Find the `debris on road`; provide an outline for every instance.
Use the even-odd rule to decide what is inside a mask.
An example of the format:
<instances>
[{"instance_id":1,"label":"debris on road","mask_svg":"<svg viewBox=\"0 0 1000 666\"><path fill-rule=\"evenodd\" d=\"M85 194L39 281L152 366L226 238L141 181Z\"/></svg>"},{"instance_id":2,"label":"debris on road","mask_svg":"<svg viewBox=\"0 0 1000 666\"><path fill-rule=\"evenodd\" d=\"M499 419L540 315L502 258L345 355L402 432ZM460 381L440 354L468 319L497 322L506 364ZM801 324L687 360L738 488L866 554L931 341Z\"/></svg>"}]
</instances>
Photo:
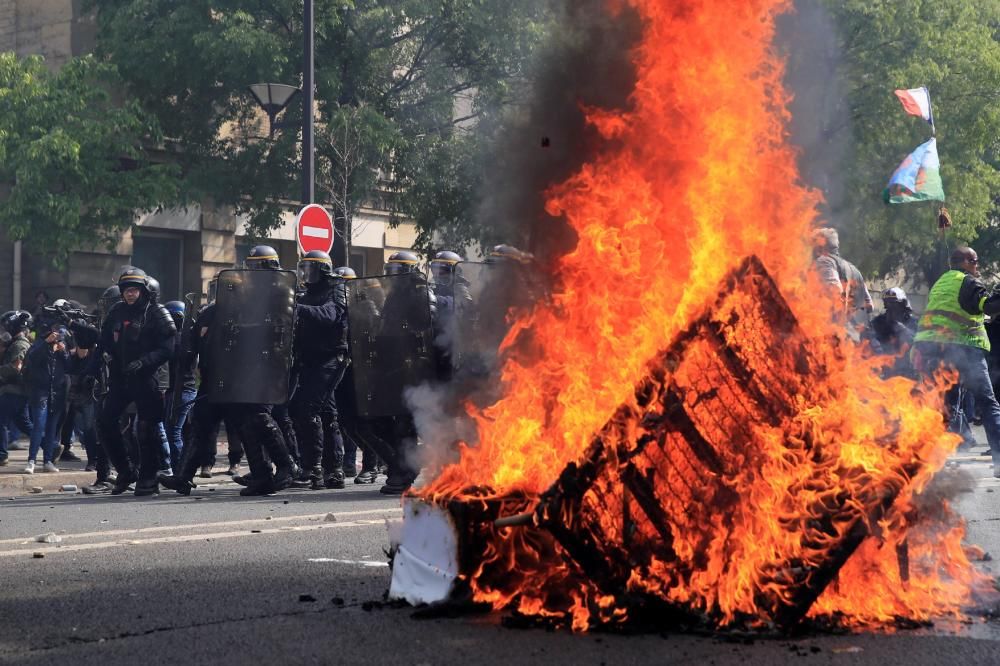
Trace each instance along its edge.
<instances>
[{"instance_id":1,"label":"debris on road","mask_svg":"<svg viewBox=\"0 0 1000 666\"><path fill-rule=\"evenodd\" d=\"M78 487L74 484L63 484L60 489L63 492L71 492L75 493L78 492Z\"/></svg>"},{"instance_id":2,"label":"debris on road","mask_svg":"<svg viewBox=\"0 0 1000 666\"><path fill-rule=\"evenodd\" d=\"M62 538L54 533L45 533L34 537L35 542L42 543L52 544L53 543L60 543L62 540Z\"/></svg>"},{"instance_id":3,"label":"debris on road","mask_svg":"<svg viewBox=\"0 0 1000 666\"><path fill-rule=\"evenodd\" d=\"M324 518L324 522L335 522L338 520L337 519L334 513L331 512L326 514Z\"/></svg>"}]
</instances>

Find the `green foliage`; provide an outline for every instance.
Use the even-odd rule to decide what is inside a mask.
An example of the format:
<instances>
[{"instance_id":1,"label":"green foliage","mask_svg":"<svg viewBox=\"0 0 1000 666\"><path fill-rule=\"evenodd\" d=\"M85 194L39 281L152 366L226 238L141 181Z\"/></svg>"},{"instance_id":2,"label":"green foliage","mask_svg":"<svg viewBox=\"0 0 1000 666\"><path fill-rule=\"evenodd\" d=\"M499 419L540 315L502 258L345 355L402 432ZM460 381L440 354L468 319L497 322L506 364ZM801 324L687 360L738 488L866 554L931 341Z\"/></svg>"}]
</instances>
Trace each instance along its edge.
<instances>
[{"instance_id":1,"label":"green foliage","mask_svg":"<svg viewBox=\"0 0 1000 666\"><path fill-rule=\"evenodd\" d=\"M457 127L503 107L515 96L533 48L543 36L548 15L545 2L521 0L315 0L316 140L317 194L334 205L337 220L347 224L357 207L378 197L406 215L426 200L411 196L409 186L418 175L411 167L433 159L452 142L469 140ZM98 11L99 50L118 67L132 92L162 123L166 136L180 140L189 183L202 193L249 215L252 232L263 233L277 224L281 201L297 201L299 190L300 95L280 118L285 127L269 142L250 132L258 112L246 86L267 81L301 85L302 0L89 0ZM428 238L436 221L422 210L418 220ZM475 236L466 210L462 221L464 238ZM456 98L471 101L457 114Z\"/></svg>"},{"instance_id":2,"label":"green foliage","mask_svg":"<svg viewBox=\"0 0 1000 666\"><path fill-rule=\"evenodd\" d=\"M145 139L157 140L157 128L134 103L114 104L106 90L114 83L113 69L90 58L74 59L55 73L49 71L40 57L18 58L14 53L0 53L0 186L5 192L0 210L0 225L11 239L24 240L27 246L60 266L71 251L93 245L98 239L114 243L119 232L131 226L136 210L145 210L176 198L176 167L149 162L140 146Z\"/></svg>"},{"instance_id":3,"label":"green foliage","mask_svg":"<svg viewBox=\"0 0 1000 666\"><path fill-rule=\"evenodd\" d=\"M931 281L939 274L946 246L961 242L973 243L985 259L1000 260L1000 247L973 242L983 233L996 238L996 203L1000 195L1000 172L997 168L1000 134L1000 0L912 0L908 2L857 0L825 0L839 31L849 108L843 122L828 133L828 141L851 141L853 151L843 169L849 180L845 207L834 215L851 220L860 232L847 235L844 251L868 273L887 273L901 266ZM936 230L937 202L887 206L880 201L881 191L894 169L914 148L932 135L928 123L904 113L892 90L923 86L930 90L948 209L955 224L944 240Z\"/></svg>"}]
</instances>

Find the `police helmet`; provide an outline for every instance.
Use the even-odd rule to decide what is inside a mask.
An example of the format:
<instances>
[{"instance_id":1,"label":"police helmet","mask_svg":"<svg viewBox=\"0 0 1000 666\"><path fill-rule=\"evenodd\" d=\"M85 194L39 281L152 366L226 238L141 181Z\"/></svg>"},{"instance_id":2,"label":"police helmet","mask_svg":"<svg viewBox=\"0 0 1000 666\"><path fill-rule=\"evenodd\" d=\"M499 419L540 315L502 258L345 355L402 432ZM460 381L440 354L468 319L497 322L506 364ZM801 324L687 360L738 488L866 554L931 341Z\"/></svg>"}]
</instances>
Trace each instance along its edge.
<instances>
[{"instance_id":1,"label":"police helmet","mask_svg":"<svg viewBox=\"0 0 1000 666\"><path fill-rule=\"evenodd\" d=\"M175 301L170 301L164 304L165 309L171 314L177 314L184 315L186 309L185 304L181 301L173 300Z\"/></svg>"},{"instance_id":2,"label":"police helmet","mask_svg":"<svg viewBox=\"0 0 1000 666\"><path fill-rule=\"evenodd\" d=\"M357 277L356 273L351 267L347 266L342 266L334 269L334 275L341 278L346 279L356 279Z\"/></svg>"},{"instance_id":3,"label":"police helmet","mask_svg":"<svg viewBox=\"0 0 1000 666\"><path fill-rule=\"evenodd\" d=\"M281 270L280 261L277 251L273 247L266 245L259 245L252 247L244 262L244 266L249 269L266 269Z\"/></svg>"},{"instance_id":4,"label":"police helmet","mask_svg":"<svg viewBox=\"0 0 1000 666\"><path fill-rule=\"evenodd\" d=\"M32 315L26 311L20 310L13 310L5 313L0 317L0 324L11 336L15 336L19 333L30 329L33 323Z\"/></svg>"},{"instance_id":5,"label":"police helmet","mask_svg":"<svg viewBox=\"0 0 1000 666\"><path fill-rule=\"evenodd\" d=\"M150 276L147 280L147 288L151 301L155 303L159 301L158 300L160 295L160 283L154 278Z\"/></svg>"},{"instance_id":6,"label":"police helmet","mask_svg":"<svg viewBox=\"0 0 1000 666\"><path fill-rule=\"evenodd\" d=\"M148 295L148 290L149 278L144 270L130 266L125 268L119 277L117 283L120 293L122 293L127 289L133 287L139 288L142 292Z\"/></svg>"},{"instance_id":7,"label":"police helmet","mask_svg":"<svg viewBox=\"0 0 1000 666\"><path fill-rule=\"evenodd\" d=\"M329 254L318 250L314 250L307 253L300 259L299 268L299 272L302 282L308 285L317 283L326 277L333 276L333 267L332 260Z\"/></svg>"},{"instance_id":8,"label":"police helmet","mask_svg":"<svg viewBox=\"0 0 1000 666\"><path fill-rule=\"evenodd\" d=\"M415 253L408 251L398 251L391 254L386 263L384 269L384 274L391 275L410 273L416 271L419 259Z\"/></svg>"},{"instance_id":9,"label":"police helmet","mask_svg":"<svg viewBox=\"0 0 1000 666\"><path fill-rule=\"evenodd\" d=\"M882 294L883 303L887 306L899 304L905 307L909 306L908 298L904 290L898 287L894 287L885 290Z\"/></svg>"},{"instance_id":10,"label":"police helmet","mask_svg":"<svg viewBox=\"0 0 1000 666\"><path fill-rule=\"evenodd\" d=\"M450 251L443 251L436 253L430 264L432 275L438 280L450 280L452 277L460 272L458 265L463 260L461 256L454 252Z\"/></svg>"},{"instance_id":11,"label":"police helmet","mask_svg":"<svg viewBox=\"0 0 1000 666\"><path fill-rule=\"evenodd\" d=\"M532 259L533 255L508 244L501 244L493 247L486 259L486 263L496 263L509 262L526 263Z\"/></svg>"}]
</instances>

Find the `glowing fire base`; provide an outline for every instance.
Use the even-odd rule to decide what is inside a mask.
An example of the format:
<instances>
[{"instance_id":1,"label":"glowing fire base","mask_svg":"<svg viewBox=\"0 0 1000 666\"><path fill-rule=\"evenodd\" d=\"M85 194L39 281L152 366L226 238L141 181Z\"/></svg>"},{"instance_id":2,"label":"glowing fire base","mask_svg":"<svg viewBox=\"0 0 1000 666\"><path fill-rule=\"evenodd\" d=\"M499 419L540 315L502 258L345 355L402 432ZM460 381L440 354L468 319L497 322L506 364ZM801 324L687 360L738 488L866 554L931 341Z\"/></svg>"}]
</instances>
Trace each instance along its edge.
<instances>
[{"instance_id":1,"label":"glowing fire base","mask_svg":"<svg viewBox=\"0 0 1000 666\"><path fill-rule=\"evenodd\" d=\"M533 609L536 616L577 615L583 597L590 623L616 621L651 610L665 618L694 617L707 626L792 626L799 623L842 566L888 511L917 468L918 461L905 460L878 480L816 431L806 412L831 400L824 392L827 369L759 260L751 256L726 278L714 303L649 364L649 372L636 388L634 400L622 405L594 440L583 460L569 465L541 497L491 495L487 489L472 490L439 509L409 500L389 596L424 604L464 596L510 599L508 607ZM480 596L466 594L471 583Z\"/></svg>"}]
</instances>

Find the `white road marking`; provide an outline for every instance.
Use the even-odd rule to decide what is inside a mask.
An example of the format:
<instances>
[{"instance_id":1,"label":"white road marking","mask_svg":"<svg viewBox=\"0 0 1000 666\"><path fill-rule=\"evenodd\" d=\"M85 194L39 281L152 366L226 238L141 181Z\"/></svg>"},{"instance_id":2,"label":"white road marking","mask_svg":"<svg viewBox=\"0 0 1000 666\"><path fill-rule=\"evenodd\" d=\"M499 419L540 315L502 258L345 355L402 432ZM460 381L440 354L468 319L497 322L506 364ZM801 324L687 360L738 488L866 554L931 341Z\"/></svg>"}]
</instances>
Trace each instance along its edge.
<instances>
[{"instance_id":1,"label":"white road marking","mask_svg":"<svg viewBox=\"0 0 1000 666\"><path fill-rule=\"evenodd\" d=\"M190 542L274 534L286 532L347 528L382 524L388 515L401 513L401 509L377 509L336 514L338 522L324 522L327 513L244 520L144 528L72 534L62 534L64 542L58 546L34 547L39 545L32 538L7 540L2 542L15 547L0 551L0 558L23 555L30 556L35 553L53 554L111 548L115 547ZM277 522L297 521L318 522L313 525L283 525L268 527ZM196 530L198 532L163 536L146 536L158 533ZM102 538L98 541L87 543L65 543L70 539L77 539ZM343 520L352 517L358 517L368 515L379 515L379 519L367 519ZM250 525L259 526L259 529L249 530ZM234 530L236 526L245 526L244 529ZM114 537L133 537L124 539Z\"/></svg>"},{"instance_id":2,"label":"white road marking","mask_svg":"<svg viewBox=\"0 0 1000 666\"><path fill-rule=\"evenodd\" d=\"M268 529L251 532L245 530L226 532L215 532L135 539L64 545L56 547L14 549L0 552L0 558L19 556L31 556L35 553L42 553L46 555L121 547L201 541L209 541L250 536L274 534L291 531L303 531L339 529L383 524L378 520L357 520L352 522L326 523L317 525Z\"/></svg>"},{"instance_id":3,"label":"white road marking","mask_svg":"<svg viewBox=\"0 0 1000 666\"><path fill-rule=\"evenodd\" d=\"M306 561L317 563L335 563L353 565L357 565L365 567L387 567L389 566L388 562L340 559L334 558L310 558Z\"/></svg>"}]
</instances>

